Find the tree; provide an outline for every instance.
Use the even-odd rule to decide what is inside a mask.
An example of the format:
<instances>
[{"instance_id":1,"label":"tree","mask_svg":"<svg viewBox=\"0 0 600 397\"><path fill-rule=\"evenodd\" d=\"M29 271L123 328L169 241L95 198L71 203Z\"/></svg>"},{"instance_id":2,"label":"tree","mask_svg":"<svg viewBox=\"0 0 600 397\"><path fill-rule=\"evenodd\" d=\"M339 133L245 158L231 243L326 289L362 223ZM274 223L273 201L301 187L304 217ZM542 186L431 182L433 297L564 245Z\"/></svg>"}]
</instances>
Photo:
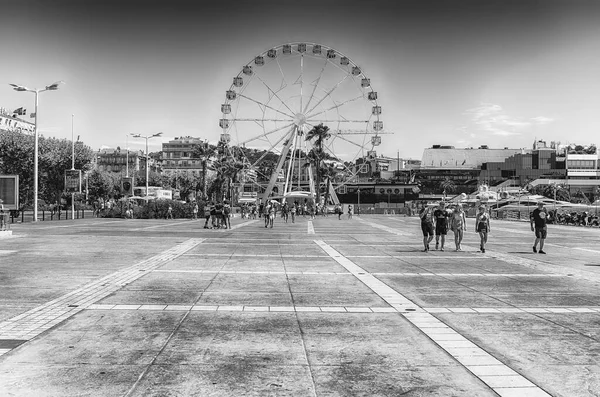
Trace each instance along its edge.
<instances>
[{"instance_id":1,"label":"tree","mask_svg":"<svg viewBox=\"0 0 600 397\"><path fill-rule=\"evenodd\" d=\"M446 193L451 193L455 191L457 186L456 186L455 182L446 177L445 181L440 182L440 187L443 191L443 195L446 196Z\"/></svg>"},{"instance_id":2,"label":"tree","mask_svg":"<svg viewBox=\"0 0 600 397\"><path fill-rule=\"evenodd\" d=\"M217 154L217 148L207 142L203 143L195 146L192 152L192 157L201 159L202 169L202 188L203 198L207 198L207 179L206 181L208 164L209 160Z\"/></svg>"},{"instance_id":3,"label":"tree","mask_svg":"<svg viewBox=\"0 0 600 397\"><path fill-rule=\"evenodd\" d=\"M0 130L0 173L19 175L19 201L21 207L29 206L33 201L34 167L34 136L14 131ZM60 193L64 188L64 170L71 169L72 157L72 142L66 139L46 138L40 135L38 154L38 175L39 197L50 202L57 201L60 197ZM75 168L85 171L90 169L93 152L90 147L78 143L75 147Z\"/></svg>"},{"instance_id":4,"label":"tree","mask_svg":"<svg viewBox=\"0 0 600 397\"><path fill-rule=\"evenodd\" d=\"M320 203L320 181L321 183L320 173L321 163L324 158L326 158L323 148L324 141L330 138L331 134L329 131L329 127L325 126L322 123L312 128L309 132L307 132L305 140L309 141L313 141L313 149L310 151L313 152L313 157L314 165L316 169L316 183L317 203Z\"/></svg>"}]
</instances>

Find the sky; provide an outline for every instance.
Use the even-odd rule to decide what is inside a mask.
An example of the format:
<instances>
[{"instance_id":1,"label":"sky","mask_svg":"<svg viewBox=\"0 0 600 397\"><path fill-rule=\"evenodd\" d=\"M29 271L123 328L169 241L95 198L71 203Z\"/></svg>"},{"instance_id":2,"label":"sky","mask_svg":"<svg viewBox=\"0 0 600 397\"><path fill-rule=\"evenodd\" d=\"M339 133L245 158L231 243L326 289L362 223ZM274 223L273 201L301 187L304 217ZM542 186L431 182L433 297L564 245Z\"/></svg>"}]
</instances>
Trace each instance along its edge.
<instances>
[{"instance_id":1,"label":"sky","mask_svg":"<svg viewBox=\"0 0 600 397\"><path fill-rule=\"evenodd\" d=\"M33 113L34 94L13 91L9 82L39 89L60 79L66 83L57 91L39 93L39 131L45 136L71 139L72 134L97 151L100 147L144 148L145 140L132 138L128 134L150 135L163 131L163 137L149 140L150 151L159 151L162 142L185 135L216 141L220 133L221 106L234 78L255 56L271 48L291 42L319 43L351 58L370 79L373 90L377 91L385 133L376 152L387 156L420 159L424 148L437 144L461 147L530 148L535 139L583 144L597 143L600 123L600 1L521 0L517 1L345 0L164 1L10 0L3 2L0 32L4 48L0 71L0 107L12 109L24 106Z\"/></svg>"}]
</instances>

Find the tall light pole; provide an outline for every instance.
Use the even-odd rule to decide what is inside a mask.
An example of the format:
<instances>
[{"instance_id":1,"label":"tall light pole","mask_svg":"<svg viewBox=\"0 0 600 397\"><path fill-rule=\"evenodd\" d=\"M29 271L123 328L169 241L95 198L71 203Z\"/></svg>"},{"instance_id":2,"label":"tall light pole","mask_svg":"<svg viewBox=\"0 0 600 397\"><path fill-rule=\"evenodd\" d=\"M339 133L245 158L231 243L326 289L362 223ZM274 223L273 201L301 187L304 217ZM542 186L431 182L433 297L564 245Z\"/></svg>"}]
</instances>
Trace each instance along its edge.
<instances>
[{"instance_id":1,"label":"tall light pole","mask_svg":"<svg viewBox=\"0 0 600 397\"><path fill-rule=\"evenodd\" d=\"M74 130L74 114L72 114L72 166L71 170L75 170L75 151ZM75 219L74 214L75 209L74 202L75 194L76 193L72 192L71 203L71 219L73 220Z\"/></svg>"},{"instance_id":2,"label":"tall light pole","mask_svg":"<svg viewBox=\"0 0 600 397\"><path fill-rule=\"evenodd\" d=\"M148 146L148 140L151 138L155 137L159 137L163 134L161 132L148 136L143 136L140 134L130 134L134 137L139 138L143 138L146 140L146 144L145 148L146 152L146 191L145 193L147 198L148 196L148 190L149 186L148 182L149 176L149 167Z\"/></svg>"},{"instance_id":3,"label":"tall light pole","mask_svg":"<svg viewBox=\"0 0 600 397\"><path fill-rule=\"evenodd\" d=\"M40 92L57 90L60 84L65 82L59 81L47 86L43 89L30 89L24 86L13 84L9 84L15 91L26 92L31 92L35 94L35 109L34 140L34 204L33 202L34 210L33 222L38 222L38 148L39 135L38 132L38 96Z\"/></svg>"}]
</instances>

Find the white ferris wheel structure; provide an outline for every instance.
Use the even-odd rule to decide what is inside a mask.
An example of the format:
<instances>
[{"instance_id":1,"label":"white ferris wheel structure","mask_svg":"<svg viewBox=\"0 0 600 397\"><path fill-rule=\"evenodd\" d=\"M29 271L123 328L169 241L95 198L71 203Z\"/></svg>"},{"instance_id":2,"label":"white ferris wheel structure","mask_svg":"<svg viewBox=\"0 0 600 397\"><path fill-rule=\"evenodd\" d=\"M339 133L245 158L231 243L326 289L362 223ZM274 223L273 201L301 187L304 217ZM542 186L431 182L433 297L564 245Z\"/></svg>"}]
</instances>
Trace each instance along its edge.
<instances>
[{"instance_id":1,"label":"white ferris wheel structure","mask_svg":"<svg viewBox=\"0 0 600 397\"><path fill-rule=\"evenodd\" d=\"M313 172L307 157L316 141L306 139L307 133L316 126L322 124L329 128L330 137L322 140L321 148L329 166L336 170L335 177L331 179L331 187L337 188L356 181L358 168L354 166L357 159L365 157L381 143L381 135L385 134L377 92L373 90L370 80L360 66L347 56L331 47L315 43L299 43L284 44L271 48L256 56L243 66L226 92L225 102L221 104L222 117L218 123L222 129L221 142L228 146L228 153L240 155L239 148L265 150L265 154L259 158L244 158L245 166L242 173L247 176L262 172L259 165L267 153L274 153L279 157L271 175L263 175L270 179L262 197L264 201L273 194L282 198L304 197L314 198L316 189Z\"/></svg>"}]
</instances>

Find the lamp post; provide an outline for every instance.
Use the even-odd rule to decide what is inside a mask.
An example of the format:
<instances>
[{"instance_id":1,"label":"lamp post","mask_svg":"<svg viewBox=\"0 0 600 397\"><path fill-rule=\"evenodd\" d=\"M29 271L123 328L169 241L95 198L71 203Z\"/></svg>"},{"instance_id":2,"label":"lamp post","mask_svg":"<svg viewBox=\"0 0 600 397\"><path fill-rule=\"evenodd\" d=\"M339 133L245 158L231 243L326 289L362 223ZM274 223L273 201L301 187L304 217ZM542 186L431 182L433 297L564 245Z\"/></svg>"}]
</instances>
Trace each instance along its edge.
<instances>
[{"instance_id":1,"label":"lamp post","mask_svg":"<svg viewBox=\"0 0 600 397\"><path fill-rule=\"evenodd\" d=\"M360 188L357 189L358 197L357 214L358 215L360 216Z\"/></svg>"},{"instance_id":2,"label":"lamp post","mask_svg":"<svg viewBox=\"0 0 600 397\"><path fill-rule=\"evenodd\" d=\"M75 170L75 155L74 128L74 114L72 114L72 166L71 170ZM71 203L71 219L73 220L75 219L74 214L75 209L74 202L75 194L76 193L72 192Z\"/></svg>"},{"instance_id":3,"label":"lamp post","mask_svg":"<svg viewBox=\"0 0 600 397\"><path fill-rule=\"evenodd\" d=\"M40 92L57 90L60 84L65 82L59 81L47 86L43 89L30 89L24 86L13 84L9 84L15 91L24 92L31 92L35 94L34 140L34 204L33 202L34 210L33 222L38 222L38 148L39 135L38 132L38 96Z\"/></svg>"},{"instance_id":4,"label":"lamp post","mask_svg":"<svg viewBox=\"0 0 600 397\"><path fill-rule=\"evenodd\" d=\"M160 132L149 136L143 136L140 134L130 134L134 137L139 138L144 138L146 141L145 150L146 156L146 190L145 193L147 198L148 196L148 191L149 167L148 146L148 140L151 138L155 137L159 137L163 134Z\"/></svg>"}]
</instances>

